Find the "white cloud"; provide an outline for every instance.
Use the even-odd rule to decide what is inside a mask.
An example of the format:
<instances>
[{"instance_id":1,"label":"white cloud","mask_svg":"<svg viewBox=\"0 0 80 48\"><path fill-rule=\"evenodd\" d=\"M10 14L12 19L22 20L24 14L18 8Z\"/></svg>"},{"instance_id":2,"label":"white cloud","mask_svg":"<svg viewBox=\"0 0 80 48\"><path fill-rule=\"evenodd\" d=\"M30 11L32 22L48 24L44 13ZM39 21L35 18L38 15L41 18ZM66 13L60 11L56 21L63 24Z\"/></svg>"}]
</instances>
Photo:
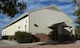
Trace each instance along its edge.
<instances>
[{"instance_id":1,"label":"white cloud","mask_svg":"<svg viewBox=\"0 0 80 48\"><path fill-rule=\"evenodd\" d=\"M56 1L65 2L72 2L72 0L58 0Z\"/></svg>"},{"instance_id":2,"label":"white cloud","mask_svg":"<svg viewBox=\"0 0 80 48\"><path fill-rule=\"evenodd\" d=\"M1 29L2 28L12 20L8 19L10 18L3 14L0 14L0 16L5 16L1 18L0 19L0 31Z\"/></svg>"},{"instance_id":3,"label":"white cloud","mask_svg":"<svg viewBox=\"0 0 80 48\"><path fill-rule=\"evenodd\" d=\"M65 10L72 7L72 4L68 4L64 5L59 5L59 7Z\"/></svg>"},{"instance_id":4,"label":"white cloud","mask_svg":"<svg viewBox=\"0 0 80 48\"><path fill-rule=\"evenodd\" d=\"M60 6L62 5L58 6L68 14L72 14L74 12L75 6L72 5L74 4L66 4L68 5L64 5Z\"/></svg>"},{"instance_id":5,"label":"white cloud","mask_svg":"<svg viewBox=\"0 0 80 48\"><path fill-rule=\"evenodd\" d=\"M30 3L36 2L40 2L51 1L55 1L66 2L72 2L72 0L67 1L69 0L26 0L26 2L32 2Z\"/></svg>"},{"instance_id":6,"label":"white cloud","mask_svg":"<svg viewBox=\"0 0 80 48\"><path fill-rule=\"evenodd\" d=\"M51 1L49 0L25 0L29 3L40 2L47 1Z\"/></svg>"},{"instance_id":7,"label":"white cloud","mask_svg":"<svg viewBox=\"0 0 80 48\"><path fill-rule=\"evenodd\" d=\"M1 21L4 22L9 22L11 20L7 17L3 17L5 18L0 18L0 23Z\"/></svg>"},{"instance_id":8,"label":"white cloud","mask_svg":"<svg viewBox=\"0 0 80 48\"><path fill-rule=\"evenodd\" d=\"M43 4L37 3L39 4L32 4L28 6L27 10L33 10L39 8L46 6Z\"/></svg>"},{"instance_id":9,"label":"white cloud","mask_svg":"<svg viewBox=\"0 0 80 48\"><path fill-rule=\"evenodd\" d=\"M46 3L41 3L44 2L48 2L57 1L55 0L33 0L35 1L31 0L27 0L26 2L28 3L27 6L27 10L31 10L39 8L46 6ZM49 4L51 4L50 2ZM52 2L52 4L53 4L53 3Z\"/></svg>"}]
</instances>

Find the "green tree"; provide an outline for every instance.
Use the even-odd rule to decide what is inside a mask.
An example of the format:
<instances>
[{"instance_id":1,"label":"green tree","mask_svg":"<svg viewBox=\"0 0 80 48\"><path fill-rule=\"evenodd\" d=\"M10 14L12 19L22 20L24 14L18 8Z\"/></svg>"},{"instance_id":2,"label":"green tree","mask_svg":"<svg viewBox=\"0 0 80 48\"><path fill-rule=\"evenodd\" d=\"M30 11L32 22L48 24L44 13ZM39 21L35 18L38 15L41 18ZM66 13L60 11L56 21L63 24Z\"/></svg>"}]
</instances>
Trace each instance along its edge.
<instances>
[{"instance_id":1,"label":"green tree","mask_svg":"<svg viewBox=\"0 0 80 48\"><path fill-rule=\"evenodd\" d=\"M75 12L74 11L74 15L78 17L75 22L79 25L76 26L76 35L77 39L79 39L80 41L80 0L73 0L73 1L77 6L77 8Z\"/></svg>"},{"instance_id":2,"label":"green tree","mask_svg":"<svg viewBox=\"0 0 80 48\"><path fill-rule=\"evenodd\" d=\"M11 19L12 18L18 13L24 10L25 8L26 10L26 3L24 2L18 2L18 0L0 0L0 13L7 14L7 17L8 15Z\"/></svg>"},{"instance_id":3,"label":"green tree","mask_svg":"<svg viewBox=\"0 0 80 48\"><path fill-rule=\"evenodd\" d=\"M78 17L76 21L76 23L80 24L80 0L73 0L73 1L77 6L77 8L75 12L74 11L74 15Z\"/></svg>"},{"instance_id":4,"label":"green tree","mask_svg":"<svg viewBox=\"0 0 80 48\"><path fill-rule=\"evenodd\" d=\"M80 16L80 0L73 0L74 3L78 6L76 11L75 11L74 15L79 16Z\"/></svg>"}]
</instances>

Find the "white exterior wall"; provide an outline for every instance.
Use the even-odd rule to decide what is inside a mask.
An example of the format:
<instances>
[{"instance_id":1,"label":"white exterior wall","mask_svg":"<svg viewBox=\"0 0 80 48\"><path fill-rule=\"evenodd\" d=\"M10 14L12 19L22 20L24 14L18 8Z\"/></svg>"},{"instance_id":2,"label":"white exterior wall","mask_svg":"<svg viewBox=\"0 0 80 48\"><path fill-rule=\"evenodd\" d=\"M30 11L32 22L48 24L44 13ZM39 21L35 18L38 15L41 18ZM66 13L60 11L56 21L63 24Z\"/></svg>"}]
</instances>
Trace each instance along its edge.
<instances>
[{"instance_id":1,"label":"white exterior wall","mask_svg":"<svg viewBox=\"0 0 80 48\"><path fill-rule=\"evenodd\" d=\"M14 35L16 31L25 31L25 24L26 26L26 31L29 32L29 16L28 16L23 19L19 21L8 27L4 29L3 28L2 35L2 36L9 35ZM18 28L19 27L21 28Z\"/></svg>"},{"instance_id":2,"label":"white exterior wall","mask_svg":"<svg viewBox=\"0 0 80 48\"><path fill-rule=\"evenodd\" d=\"M54 24L68 21L69 23L66 24L68 25L72 25L72 19L68 17L68 16L61 12L55 10L45 9L40 9L42 10L38 10L36 11L30 12L30 32L34 34L37 33L42 33L49 34L52 30L48 28L50 26ZM40 27L35 27L34 24L36 24ZM70 29L69 28L69 30L70 30Z\"/></svg>"}]
</instances>

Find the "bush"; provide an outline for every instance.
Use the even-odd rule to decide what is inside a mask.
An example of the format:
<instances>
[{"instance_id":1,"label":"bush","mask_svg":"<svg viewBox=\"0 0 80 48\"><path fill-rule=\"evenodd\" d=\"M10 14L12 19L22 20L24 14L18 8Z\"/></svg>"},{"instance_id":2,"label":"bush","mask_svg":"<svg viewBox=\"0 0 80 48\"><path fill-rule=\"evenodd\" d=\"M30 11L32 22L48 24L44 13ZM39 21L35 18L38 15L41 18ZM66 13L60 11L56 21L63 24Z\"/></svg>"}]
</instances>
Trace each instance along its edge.
<instances>
[{"instance_id":1,"label":"bush","mask_svg":"<svg viewBox=\"0 0 80 48\"><path fill-rule=\"evenodd\" d=\"M33 35L32 38L32 42L37 42L41 40L37 37Z\"/></svg>"},{"instance_id":2,"label":"bush","mask_svg":"<svg viewBox=\"0 0 80 48\"><path fill-rule=\"evenodd\" d=\"M77 40L80 40L80 35L77 35Z\"/></svg>"},{"instance_id":3,"label":"bush","mask_svg":"<svg viewBox=\"0 0 80 48\"><path fill-rule=\"evenodd\" d=\"M80 26L76 26L76 31L75 29L76 33L75 31L76 35L76 39L79 40L80 40Z\"/></svg>"},{"instance_id":4,"label":"bush","mask_svg":"<svg viewBox=\"0 0 80 48\"><path fill-rule=\"evenodd\" d=\"M77 40L80 40L80 34L76 34Z\"/></svg>"},{"instance_id":5,"label":"bush","mask_svg":"<svg viewBox=\"0 0 80 48\"><path fill-rule=\"evenodd\" d=\"M8 40L8 36L2 36L1 39L6 40Z\"/></svg>"},{"instance_id":6,"label":"bush","mask_svg":"<svg viewBox=\"0 0 80 48\"><path fill-rule=\"evenodd\" d=\"M80 32L78 31L76 31L76 39L79 40L80 40Z\"/></svg>"},{"instance_id":7,"label":"bush","mask_svg":"<svg viewBox=\"0 0 80 48\"><path fill-rule=\"evenodd\" d=\"M10 40L14 39L14 36L8 36L8 40Z\"/></svg>"},{"instance_id":8,"label":"bush","mask_svg":"<svg viewBox=\"0 0 80 48\"><path fill-rule=\"evenodd\" d=\"M21 32L22 31L18 31L14 34L16 35L14 36L17 41L17 42L22 43L28 43L32 42L32 37L31 33Z\"/></svg>"}]
</instances>

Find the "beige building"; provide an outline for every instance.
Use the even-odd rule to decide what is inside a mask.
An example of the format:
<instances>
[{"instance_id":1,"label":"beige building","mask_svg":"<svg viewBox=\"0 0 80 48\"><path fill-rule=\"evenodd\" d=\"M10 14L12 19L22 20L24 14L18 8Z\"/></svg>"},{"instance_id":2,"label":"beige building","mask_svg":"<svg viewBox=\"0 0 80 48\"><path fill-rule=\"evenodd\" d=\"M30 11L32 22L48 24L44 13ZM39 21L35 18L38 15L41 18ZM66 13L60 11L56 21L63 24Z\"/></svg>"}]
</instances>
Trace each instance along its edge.
<instances>
[{"instance_id":1,"label":"beige building","mask_svg":"<svg viewBox=\"0 0 80 48\"><path fill-rule=\"evenodd\" d=\"M22 15L17 19L12 22L3 28L2 32L2 36L14 35L16 31L24 31L32 33L34 35L39 37L39 39L40 37L43 42L45 37L45 40L48 40L50 38L47 36L51 36L52 38L52 40L62 40L62 39L63 37L64 39L63 38L64 41L69 40L70 40L71 35L72 36L76 36L75 35L74 27L72 19L61 10L57 7L54 5L50 5L52 6L49 6L35 10L27 12L28 13L25 13Z\"/></svg>"}]
</instances>

